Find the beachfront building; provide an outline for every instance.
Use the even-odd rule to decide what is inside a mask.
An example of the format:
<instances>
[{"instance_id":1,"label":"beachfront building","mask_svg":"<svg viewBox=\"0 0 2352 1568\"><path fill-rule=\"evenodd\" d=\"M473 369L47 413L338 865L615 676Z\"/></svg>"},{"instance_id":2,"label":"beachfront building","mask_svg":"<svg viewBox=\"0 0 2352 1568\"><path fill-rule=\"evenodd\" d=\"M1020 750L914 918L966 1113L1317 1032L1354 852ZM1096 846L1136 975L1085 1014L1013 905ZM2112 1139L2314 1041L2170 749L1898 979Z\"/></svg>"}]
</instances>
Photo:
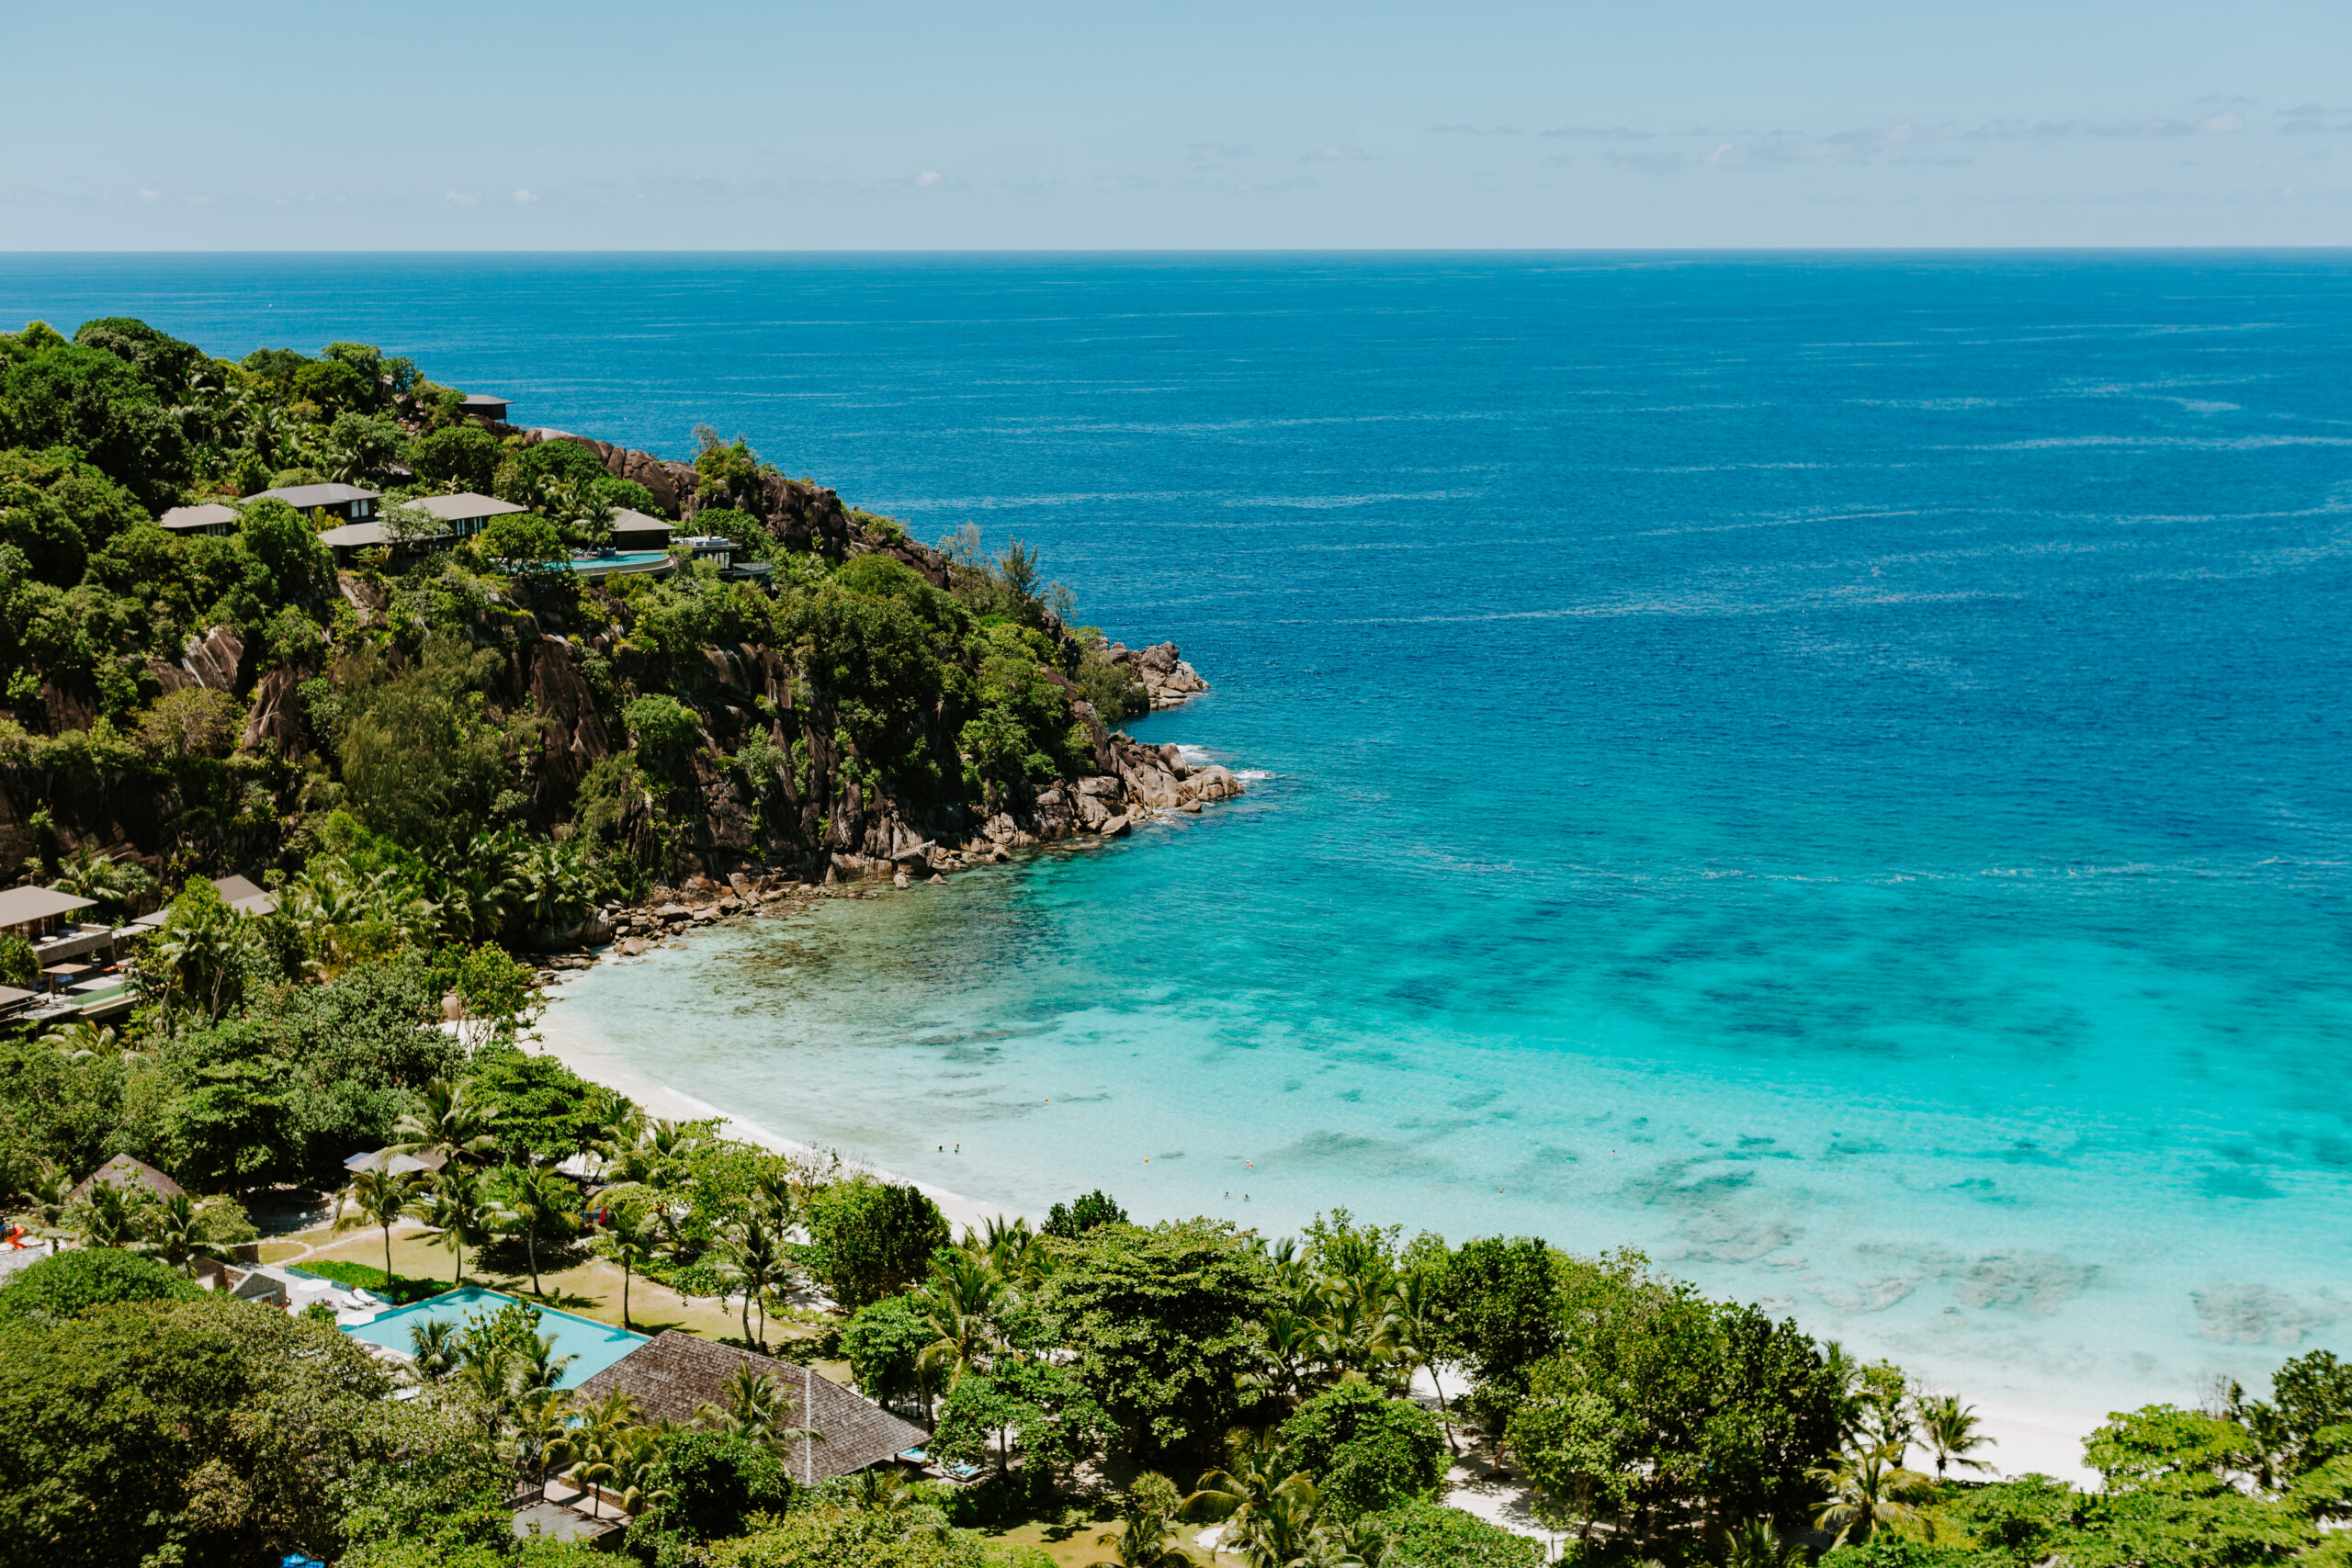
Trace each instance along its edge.
<instances>
[{"instance_id":1,"label":"beachfront building","mask_svg":"<svg viewBox=\"0 0 2352 1568\"><path fill-rule=\"evenodd\" d=\"M339 482L276 488L243 498L246 503L266 498L283 502L316 524L338 517L358 522L374 516L380 493Z\"/></svg>"},{"instance_id":2,"label":"beachfront building","mask_svg":"<svg viewBox=\"0 0 2352 1568\"><path fill-rule=\"evenodd\" d=\"M161 1201L186 1195L184 1189L164 1173L128 1155L116 1155L74 1188L71 1196L75 1202L85 1201L96 1187L104 1184L127 1192L142 1190Z\"/></svg>"},{"instance_id":3,"label":"beachfront building","mask_svg":"<svg viewBox=\"0 0 2352 1568\"><path fill-rule=\"evenodd\" d=\"M240 514L234 508L223 503L213 502L197 505L168 509L157 522L163 529L183 536L225 536L233 533L239 525Z\"/></svg>"},{"instance_id":4,"label":"beachfront building","mask_svg":"<svg viewBox=\"0 0 2352 1568\"><path fill-rule=\"evenodd\" d=\"M266 916L276 912L277 905L275 896L243 875L232 874L209 880L226 905L237 913L251 917ZM131 930L150 931L160 928L168 917L168 909L160 909L138 918L132 924Z\"/></svg>"},{"instance_id":5,"label":"beachfront building","mask_svg":"<svg viewBox=\"0 0 2352 1568\"><path fill-rule=\"evenodd\" d=\"M27 884L0 892L0 932L23 937L32 945L36 961L54 989L60 977L77 978L90 966L81 961L98 955L110 961L116 932L109 925L85 923L79 919L81 912L96 908L96 901L38 885Z\"/></svg>"},{"instance_id":6,"label":"beachfront building","mask_svg":"<svg viewBox=\"0 0 2352 1568\"><path fill-rule=\"evenodd\" d=\"M521 505L469 491L452 495L419 497L399 504L426 513L447 529L447 535L435 542L442 545L478 534L494 517L522 513L529 510Z\"/></svg>"},{"instance_id":7,"label":"beachfront building","mask_svg":"<svg viewBox=\"0 0 2352 1568\"><path fill-rule=\"evenodd\" d=\"M462 399L458 406L460 413L484 425L508 420L509 400L488 394L469 394Z\"/></svg>"},{"instance_id":8,"label":"beachfront building","mask_svg":"<svg viewBox=\"0 0 2352 1568\"><path fill-rule=\"evenodd\" d=\"M644 1420L691 1423L703 1404L726 1404L728 1381L743 1366L768 1377L794 1401L793 1423L818 1433L817 1440L794 1442L784 1456L795 1482L804 1485L881 1465L900 1463L927 1440L922 1430L807 1367L694 1337L674 1330L665 1330L582 1382L576 1393L583 1404L594 1404L614 1388L624 1389L639 1402Z\"/></svg>"},{"instance_id":9,"label":"beachfront building","mask_svg":"<svg viewBox=\"0 0 2352 1568\"><path fill-rule=\"evenodd\" d=\"M690 536L674 541L677 546L690 549L695 558L714 560L722 578L733 580L763 579L773 574L771 563L739 558L742 547L730 537L717 536Z\"/></svg>"},{"instance_id":10,"label":"beachfront building","mask_svg":"<svg viewBox=\"0 0 2352 1568\"><path fill-rule=\"evenodd\" d=\"M673 538L674 529L673 524L632 509L616 510L611 521L612 542L616 551L666 551Z\"/></svg>"}]
</instances>

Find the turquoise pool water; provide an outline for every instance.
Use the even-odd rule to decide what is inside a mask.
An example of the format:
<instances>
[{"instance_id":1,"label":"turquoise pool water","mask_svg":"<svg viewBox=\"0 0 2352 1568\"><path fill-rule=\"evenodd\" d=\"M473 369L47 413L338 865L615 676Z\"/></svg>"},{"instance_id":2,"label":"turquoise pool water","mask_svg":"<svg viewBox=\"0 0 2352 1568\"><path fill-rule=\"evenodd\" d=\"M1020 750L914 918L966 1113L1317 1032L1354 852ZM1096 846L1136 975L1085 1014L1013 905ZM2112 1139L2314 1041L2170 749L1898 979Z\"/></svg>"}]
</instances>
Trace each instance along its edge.
<instances>
[{"instance_id":1,"label":"turquoise pool water","mask_svg":"<svg viewBox=\"0 0 2352 1568\"><path fill-rule=\"evenodd\" d=\"M541 1306L537 1308L541 1334L554 1337L558 1354L574 1357L558 1386L572 1389L618 1361L648 1340L646 1336L628 1332L600 1322ZM478 1287L464 1287L382 1314L368 1323L345 1328L353 1337L406 1354L411 1347L411 1329L420 1323L447 1322L461 1325L472 1315L494 1311L517 1298Z\"/></svg>"},{"instance_id":2,"label":"turquoise pool water","mask_svg":"<svg viewBox=\"0 0 2352 1568\"><path fill-rule=\"evenodd\" d=\"M534 570L571 571L585 576L607 575L616 572L639 570L659 563L666 563L670 558L665 551L617 552L612 556L548 563Z\"/></svg>"}]
</instances>

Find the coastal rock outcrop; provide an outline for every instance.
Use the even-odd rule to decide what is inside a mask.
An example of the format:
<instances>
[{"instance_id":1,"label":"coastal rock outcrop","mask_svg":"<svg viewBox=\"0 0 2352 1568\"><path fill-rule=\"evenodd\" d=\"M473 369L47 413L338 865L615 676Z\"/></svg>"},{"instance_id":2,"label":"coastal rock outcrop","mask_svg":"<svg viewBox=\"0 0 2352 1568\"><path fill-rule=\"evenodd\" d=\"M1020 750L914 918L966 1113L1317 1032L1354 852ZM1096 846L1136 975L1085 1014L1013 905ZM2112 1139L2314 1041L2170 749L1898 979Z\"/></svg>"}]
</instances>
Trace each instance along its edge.
<instances>
[{"instance_id":1,"label":"coastal rock outcrop","mask_svg":"<svg viewBox=\"0 0 2352 1568\"><path fill-rule=\"evenodd\" d=\"M1111 644L1106 654L1114 662L1125 665L1137 683L1143 686L1155 711L1175 707L1209 687L1191 664L1182 660L1178 644L1167 642L1139 649L1128 649L1122 644Z\"/></svg>"}]
</instances>

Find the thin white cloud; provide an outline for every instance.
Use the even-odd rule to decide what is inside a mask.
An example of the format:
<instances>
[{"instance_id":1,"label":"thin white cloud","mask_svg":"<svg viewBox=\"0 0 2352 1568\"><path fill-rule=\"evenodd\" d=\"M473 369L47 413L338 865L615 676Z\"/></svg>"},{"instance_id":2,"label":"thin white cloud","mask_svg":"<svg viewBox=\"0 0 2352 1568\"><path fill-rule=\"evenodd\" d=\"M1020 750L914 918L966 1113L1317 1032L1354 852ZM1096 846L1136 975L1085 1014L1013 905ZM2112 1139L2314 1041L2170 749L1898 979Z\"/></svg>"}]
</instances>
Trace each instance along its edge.
<instances>
[{"instance_id":1,"label":"thin white cloud","mask_svg":"<svg viewBox=\"0 0 2352 1568\"><path fill-rule=\"evenodd\" d=\"M441 199L442 205L451 207L472 207L478 205L481 198L478 193L460 192L451 188Z\"/></svg>"},{"instance_id":2,"label":"thin white cloud","mask_svg":"<svg viewBox=\"0 0 2352 1568\"><path fill-rule=\"evenodd\" d=\"M1521 133L1516 126L1505 125L1483 127L1464 123L1454 123L1431 127L1431 134L1478 136L1515 136Z\"/></svg>"},{"instance_id":3,"label":"thin white cloud","mask_svg":"<svg viewBox=\"0 0 2352 1568\"><path fill-rule=\"evenodd\" d=\"M2232 109L2189 120L2165 117L2106 121L2084 119L2029 122L2011 118L1989 121L1968 134L1976 139L2048 141L2070 138L2120 139L2235 133L2246 127L2243 115Z\"/></svg>"},{"instance_id":4,"label":"thin white cloud","mask_svg":"<svg viewBox=\"0 0 2352 1568\"><path fill-rule=\"evenodd\" d=\"M1303 155L1298 161L1304 163L1368 161L1373 155L1351 144L1334 143L1316 152Z\"/></svg>"},{"instance_id":5,"label":"thin white cloud","mask_svg":"<svg viewBox=\"0 0 2352 1568\"><path fill-rule=\"evenodd\" d=\"M1202 141L1189 144L1187 150L1188 158L1196 164L1215 164L1236 159L1250 157L1255 153L1251 144L1233 144L1217 141Z\"/></svg>"},{"instance_id":6,"label":"thin white cloud","mask_svg":"<svg viewBox=\"0 0 2352 1568\"><path fill-rule=\"evenodd\" d=\"M1623 171L1649 175L1669 175L1679 173L1692 161L1684 153L1677 151L1623 152L1611 149L1602 151L1601 157L1606 164Z\"/></svg>"},{"instance_id":7,"label":"thin white cloud","mask_svg":"<svg viewBox=\"0 0 2352 1568\"><path fill-rule=\"evenodd\" d=\"M1102 177L1096 181L1097 189L1114 192L1145 191L1158 188L1158 182L1141 175L1127 174Z\"/></svg>"},{"instance_id":8,"label":"thin white cloud","mask_svg":"<svg viewBox=\"0 0 2352 1568\"><path fill-rule=\"evenodd\" d=\"M936 188L944 183L944 176L938 171L925 168L916 175L913 182L916 188L926 190Z\"/></svg>"},{"instance_id":9,"label":"thin white cloud","mask_svg":"<svg viewBox=\"0 0 2352 1568\"><path fill-rule=\"evenodd\" d=\"M1623 126L1600 127L1568 124L1546 129L1538 132L1539 136L1549 138L1579 138L1623 141L1653 140L1658 133L1634 130Z\"/></svg>"},{"instance_id":10,"label":"thin white cloud","mask_svg":"<svg viewBox=\"0 0 2352 1568\"><path fill-rule=\"evenodd\" d=\"M520 188L512 193L511 200L517 205L535 204L541 200L540 197L527 188Z\"/></svg>"}]
</instances>

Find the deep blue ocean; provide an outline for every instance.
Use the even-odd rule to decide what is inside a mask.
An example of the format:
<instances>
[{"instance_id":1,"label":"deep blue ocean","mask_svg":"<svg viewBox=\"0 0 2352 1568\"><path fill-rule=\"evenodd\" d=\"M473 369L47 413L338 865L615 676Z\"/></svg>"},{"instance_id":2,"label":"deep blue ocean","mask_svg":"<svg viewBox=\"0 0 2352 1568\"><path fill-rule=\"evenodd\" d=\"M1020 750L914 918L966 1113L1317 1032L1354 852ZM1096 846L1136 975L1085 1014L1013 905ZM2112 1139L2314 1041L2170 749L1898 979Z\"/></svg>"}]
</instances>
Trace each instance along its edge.
<instances>
[{"instance_id":1,"label":"deep blue ocean","mask_svg":"<svg viewBox=\"0 0 2352 1568\"><path fill-rule=\"evenodd\" d=\"M1532 1231L1581 1249L1632 1246L1710 1290L1756 1299L2004 1410L2070 1414L2199 1393L2317 1345L2352 1351L2352 254L41 257L0 259L0 321L132 313L222 353L358 337L414 356L436 380L513 398L514 417L683 456L702 422L933 539L965 523L1031 544L1114 637L1179 641L1216 692L1133 728L1245 771L1247 799L1117 845L732 934L580 982L557 1013L637 1069L792 1136L1028 1211L1100 1184L1143 1219L1207 1211L1283 1231L1330 1205L1453 1235Z\"/></svg>"}]
</instances>

